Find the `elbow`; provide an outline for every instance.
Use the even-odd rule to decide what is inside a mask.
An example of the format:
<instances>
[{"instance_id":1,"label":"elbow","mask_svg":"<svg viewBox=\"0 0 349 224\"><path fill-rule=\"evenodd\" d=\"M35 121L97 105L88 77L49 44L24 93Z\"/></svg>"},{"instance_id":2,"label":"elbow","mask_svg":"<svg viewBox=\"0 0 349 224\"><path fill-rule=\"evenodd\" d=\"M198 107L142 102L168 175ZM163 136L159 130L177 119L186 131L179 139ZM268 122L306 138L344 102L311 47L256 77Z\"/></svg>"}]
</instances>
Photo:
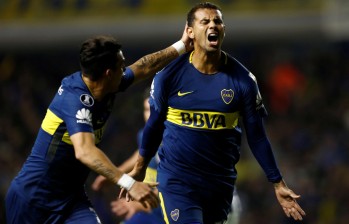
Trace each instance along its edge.
<instances>
[{"instance_id":1,"label":"elbow","mask_svg":"<svg viewBox=\"0 0 349 224\"><path fill-rule=\"evenodd\" d=\"M75 158L80 161L83 162L87 156L87 154L85 150L79 149L75 149Z\"/></svg>"}]
</instances>

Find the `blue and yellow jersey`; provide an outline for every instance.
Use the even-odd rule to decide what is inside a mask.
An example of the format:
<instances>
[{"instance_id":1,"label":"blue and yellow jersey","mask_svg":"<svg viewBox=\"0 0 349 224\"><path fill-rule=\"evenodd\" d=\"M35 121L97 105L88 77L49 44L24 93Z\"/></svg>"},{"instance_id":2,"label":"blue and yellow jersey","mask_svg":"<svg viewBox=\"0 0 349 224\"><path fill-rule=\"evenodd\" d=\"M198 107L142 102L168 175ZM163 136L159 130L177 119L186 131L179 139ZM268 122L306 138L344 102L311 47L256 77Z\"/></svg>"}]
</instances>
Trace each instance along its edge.
<instances>
[{"instance_id":1,"label":"blue and yellow jersey","mask_svg":"<svg viewBox=\"0 0 349 224\"><path fill-rule=\"evenodd\" d=\"M111 94L107 96L101 101L96 101L83 81L81 72L77 72L65 78L64 78L54 98L49 106L45 117L43 120L34 145L30 155L27 159L22 169L14 181L14 185L19 188L22 195L30 204L55 211L59 210L68 205L71 200L84 197L84 185L90 169L76 159L74 149L69 136L79 132L87 132L94 133L96 146L102 139L106 122L112 110L115 94ZM119 89L123 92L133 81L134 76L131 70L127 69L122 79Z\"/></svg>"},{"instance_id":2,"label":"blue and yellow jersey","mask_svg":"<svg viewBox=\"0 0 349 224\"><path fill-rule=\"evenodd\" d=\"M191 54L184 54L166 67L155 76L152 85L150 101L151 108L163 116L165 126L159 151L160 163L158 172L165 170L186 181L192 181L196 184L205 184L217 188L217 184L231 188L237 176L235 165L238 161L240 156L241 135L240 120L243 116L246 121L253 121L258 116L263 116L267 114L262 101L254 75L235 59L222 51L223 64L219 72L211 75L201 74L191 63Z\"/></svg>"}]
</instances>

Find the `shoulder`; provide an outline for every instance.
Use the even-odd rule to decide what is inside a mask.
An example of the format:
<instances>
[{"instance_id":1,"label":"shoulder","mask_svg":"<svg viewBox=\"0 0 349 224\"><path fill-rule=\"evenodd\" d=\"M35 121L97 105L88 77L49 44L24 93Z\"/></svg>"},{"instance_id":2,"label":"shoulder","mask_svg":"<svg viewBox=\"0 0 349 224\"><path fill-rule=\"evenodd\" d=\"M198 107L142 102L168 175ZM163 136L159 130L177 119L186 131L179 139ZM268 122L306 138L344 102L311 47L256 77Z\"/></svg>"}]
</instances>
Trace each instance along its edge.
<instances>
[{"instance_id":1,"label":"shoulder","mask_svg":"<svg viewBox=\"0 0 349 224\"><path fill-rule=\"evenodd\" d=\"M94 105L95 101L93 97L85 84L82 80L80 71L68 76L63 79L59 88L49 108L58 111L67 110L72 108L79 107L91 107Z\"/></svg>"},{"instance_id":2,"label":"shoulder","mask_svg":"<svg viewBox=\"0 0 349 224\"><path fill-rule=\"evenodd\" d=\"M69 90L69 92L81 92L88 91L88 89L86 85L83 81L81 72L76 72L72 74L68 76L67 76L63 79L61 83L61 88L62 86L63 90Z\"/></svg>"},{"instance_id":3,"label":"shoulder","mask_svg":"<svg viewBox=\"0 0 349 224\"><path fill-rule=\"evenodd\" d=\"M247 82L256 83L257 81L257 80L254 74L240 62L240 61L228 54L227 55L227 63L230 68L236 70L237 72L243 80L246 80Z\"/></svg>"},{"instance_id":4,"label":"shoulder","mask_svg":"<svg viewBox=\"0 0 349 224\"><path fill-rule=\"evenodd\" d=\"M229 54L225 52L223 52L226 56L226 63L227 67L234 70L240 74L247 76L250 72L239 60Z\"/></svg>"},{"instance_id":5,"label":"shoulder","mask_svg":"<svg viewBox=\"0 0 349 224\"><path fill-rule=\"evenodd\" d=\"M185 66L189 65L189 53L185 53L174 60L166 66L160 71L155 75L154 80L156 80L156 82L163 82L161 83L172 81L173 78L175 77L174 74L178 73L179 70L184 69Z\"/></svg>"}]
</instances>

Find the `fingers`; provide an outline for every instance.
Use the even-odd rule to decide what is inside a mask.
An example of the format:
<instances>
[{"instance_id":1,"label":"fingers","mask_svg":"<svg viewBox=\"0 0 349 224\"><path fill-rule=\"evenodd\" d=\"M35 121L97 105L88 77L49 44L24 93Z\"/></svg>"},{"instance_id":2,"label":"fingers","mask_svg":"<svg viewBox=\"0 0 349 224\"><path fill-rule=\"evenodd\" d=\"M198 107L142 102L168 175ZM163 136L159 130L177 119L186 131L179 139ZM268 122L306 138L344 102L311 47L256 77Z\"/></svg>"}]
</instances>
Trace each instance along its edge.
<instances>
[{"instance_id":1,"label":"fingers","mask_svg":"<svg viewBox=\"0 0 349 224\"><path fill-rule=\"evenodd\" d=\"M128 211L127 207L125 206L124 205L122 201L113 201L111 204L111 209L114 214L119 217L125 217L127 215Z\"/></svg>"},{"instance_id":2,"label":"fingers","mask_svg":"<svg viewBox=\"0 0 349 224\"><path fill-rule=\"evenodd\" d=\"M296 201L295 203L295 209L303 216L307 215L306 214L305 212Z\"/></svg>"},{"instance_id":3,"label":"fingers","mask_svg":"<svg viewBox=\"0 0 349 224\"><path fill-rule=\"evenodd\" d=\"M292 190L290 194L290 195L293 199L297 199L301 197L302 196L295 194Z\"/></svg>"},{"instance_id":4,"label":"fingers","mask_svg":"<svg viewBox=\"0 0 349 224\"><path fill-rule=\"evenodd\" d=\"M154 208L158 207L160 203L160 199L158 197L156 189L152 186L156 186L159 184L157 183L152 183L148 184L141 182L136 182L128 192L128 193L132 198L134 200L142 203L143 206L147 208Z\"/></svg>"},{"instance_id":5,"label":"fingers","mask_svg":"<svg viewBox=\"0 0 349 224\"><path fill-rule=\"evenodd\" d=\"M283 208L284 212L288 218L289 216L290 218L290 213L288 209L284 207Z\"/></svg>"},{"instance_id":6,"label":"fingers","mask_svg":"<svg viewBox=\"0 0 349 224\"><path fill-rule=\"evenodd\" d=\"M146 208L153 208L151 209L158 207L160 203L160 201L157 195L156 195L152 192L148 195L142 195L140 199L138 201L142 203L142 205Z\"/></svg>"},{"instance_id":7,"label":"fingers","mask_svg":"<svg viewBox=\"0 0 349 224\"><path fill-rule=\"evenodd\" d=\"M157 182L151 182L147 184L149 185L148 186L152 188L156 187L160 184Z\"/></svg>"},{"instance_id":8,"label":"fingers","mask_svg":"<svg viewBox=\"0 0 349 224\"><path fill-rule=\"evenodd\" d=\"M126 196L126 201L128 202L133 200L133 199L127 191Z\"/></svg>"},{"instance_id":9,"label":"fingers","mask_svg":"<svg viewBox=\"0 0 349 224\"><path fill-rule=\"evenodd\" d=\"M292 205L291 205L287 207L282 207L287 217L291 217L295 220L303 220L303 216L307 215L306 214L302 208L299 205L296 201L293 201Z\"/></svg>"},{"instance_id":10,"label":"fingers","mask_svg":"<svg viewBox=\"0 0 349 224\"><path fill-rule=\"evenodd\" d=\"M126 190L123 188L121 188L119 195L119 199L120 199L126 194Z\"/></svg>"},{"instance_id":11,"label":"fingers","mask_svg":"<svg viewBox=\"0 0 349 224\"><path fill-rule=\"evenodd\" d=\"M104 176L100 175L98 176L97 176L95 180L92 184L91 188L95 191L96 191L100 190L103 184L106 180L106 178Z\"/></svg>"}]
</instances>

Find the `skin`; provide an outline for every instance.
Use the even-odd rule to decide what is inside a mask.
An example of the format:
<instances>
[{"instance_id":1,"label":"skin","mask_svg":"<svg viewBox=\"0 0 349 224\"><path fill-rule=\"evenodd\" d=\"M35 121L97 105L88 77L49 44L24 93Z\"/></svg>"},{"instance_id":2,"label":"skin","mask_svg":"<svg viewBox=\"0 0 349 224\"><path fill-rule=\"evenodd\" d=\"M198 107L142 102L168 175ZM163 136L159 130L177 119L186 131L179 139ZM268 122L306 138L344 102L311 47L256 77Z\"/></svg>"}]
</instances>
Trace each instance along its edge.
<instances>
[{"instance_id":1,"label":"skin","mask_svg":"<svg viewBox=\"0 0 349 224\"><path fill-rule=\"evenodd\" d=\"M192 57L192 64L197 70L207 75L211 75L218 72L222 63L221 59L222 55L221 47L225 36L225 26L223 21L222 14L219 10L209 9L198 9L195 14L195 19L192 25L187 28L188 35L193 41L194 48L195 50ZM295 194L292 190L288 188L284 180L274 184L274 188L277 199L287 217L291 217L295 220L303 220L303 218L306 214L296 201L296 199L300 198L300 195ZM129 174L138 180L143 180L145 175L146 168L150 160L139 155L138 156L137 162L134 168ZM217 34L218 38L214 41L210 41L208 37L213 33Z\"/></svg>"},{"instance_id":2,"label":"skin","mask_svg":"<svg viewBox=\"0 0 349 224\"><path fill-rule=\"evenodd\" d=\"M195 14L195 19L192 26L188 28L188 35L193 41L195 50L193 54L192 63L196 69L203 73L208 75L218 73L221 63L220 59L221 57L221 48L225 34L225 26L223 21L221 12L217 10L209 9L199 9ZM213 34L213 33L218 35L218 39L215 41L209 41L208 38L209 34Z\"/></svg>"},{"instance_id":3,"label":"skin","mask_svg":"<svg viewBox=\"0 0 349 224\"><path fill-rule=\"evenodd\" d=\"M118 181L124 173L124 172L115 166L105 154L104 152L95 145L95 138L93 133L80 132L74 134L70 137L74 147L75 153L75 158L97 173L103 176L112 183L117 184ZM106 69L103 73L102 78L96 81L90 80L84 73L82 76L84 81L97 101L101 100L108 94L117 92L125 67L125 59L121 50L115 55L118 57L118 61L116 65L116 69ZM178 57L178 53L174 47L171 46L160 51L144 56L133 64L129 66L134 73L135 78L133 83L136 83L153 76L156 72L160 70L171 61L177 57ZM142 206L153 208L157 207L159 204L159 199L156 193L154 193L153 188L157 184L148 184L136 181L136 182L128 192L129 196L134 200L141 202ZM181 40L185 43L187 50L193 49L190 45L190 40L184 30Z\"/></svg>"}]
</instances>

